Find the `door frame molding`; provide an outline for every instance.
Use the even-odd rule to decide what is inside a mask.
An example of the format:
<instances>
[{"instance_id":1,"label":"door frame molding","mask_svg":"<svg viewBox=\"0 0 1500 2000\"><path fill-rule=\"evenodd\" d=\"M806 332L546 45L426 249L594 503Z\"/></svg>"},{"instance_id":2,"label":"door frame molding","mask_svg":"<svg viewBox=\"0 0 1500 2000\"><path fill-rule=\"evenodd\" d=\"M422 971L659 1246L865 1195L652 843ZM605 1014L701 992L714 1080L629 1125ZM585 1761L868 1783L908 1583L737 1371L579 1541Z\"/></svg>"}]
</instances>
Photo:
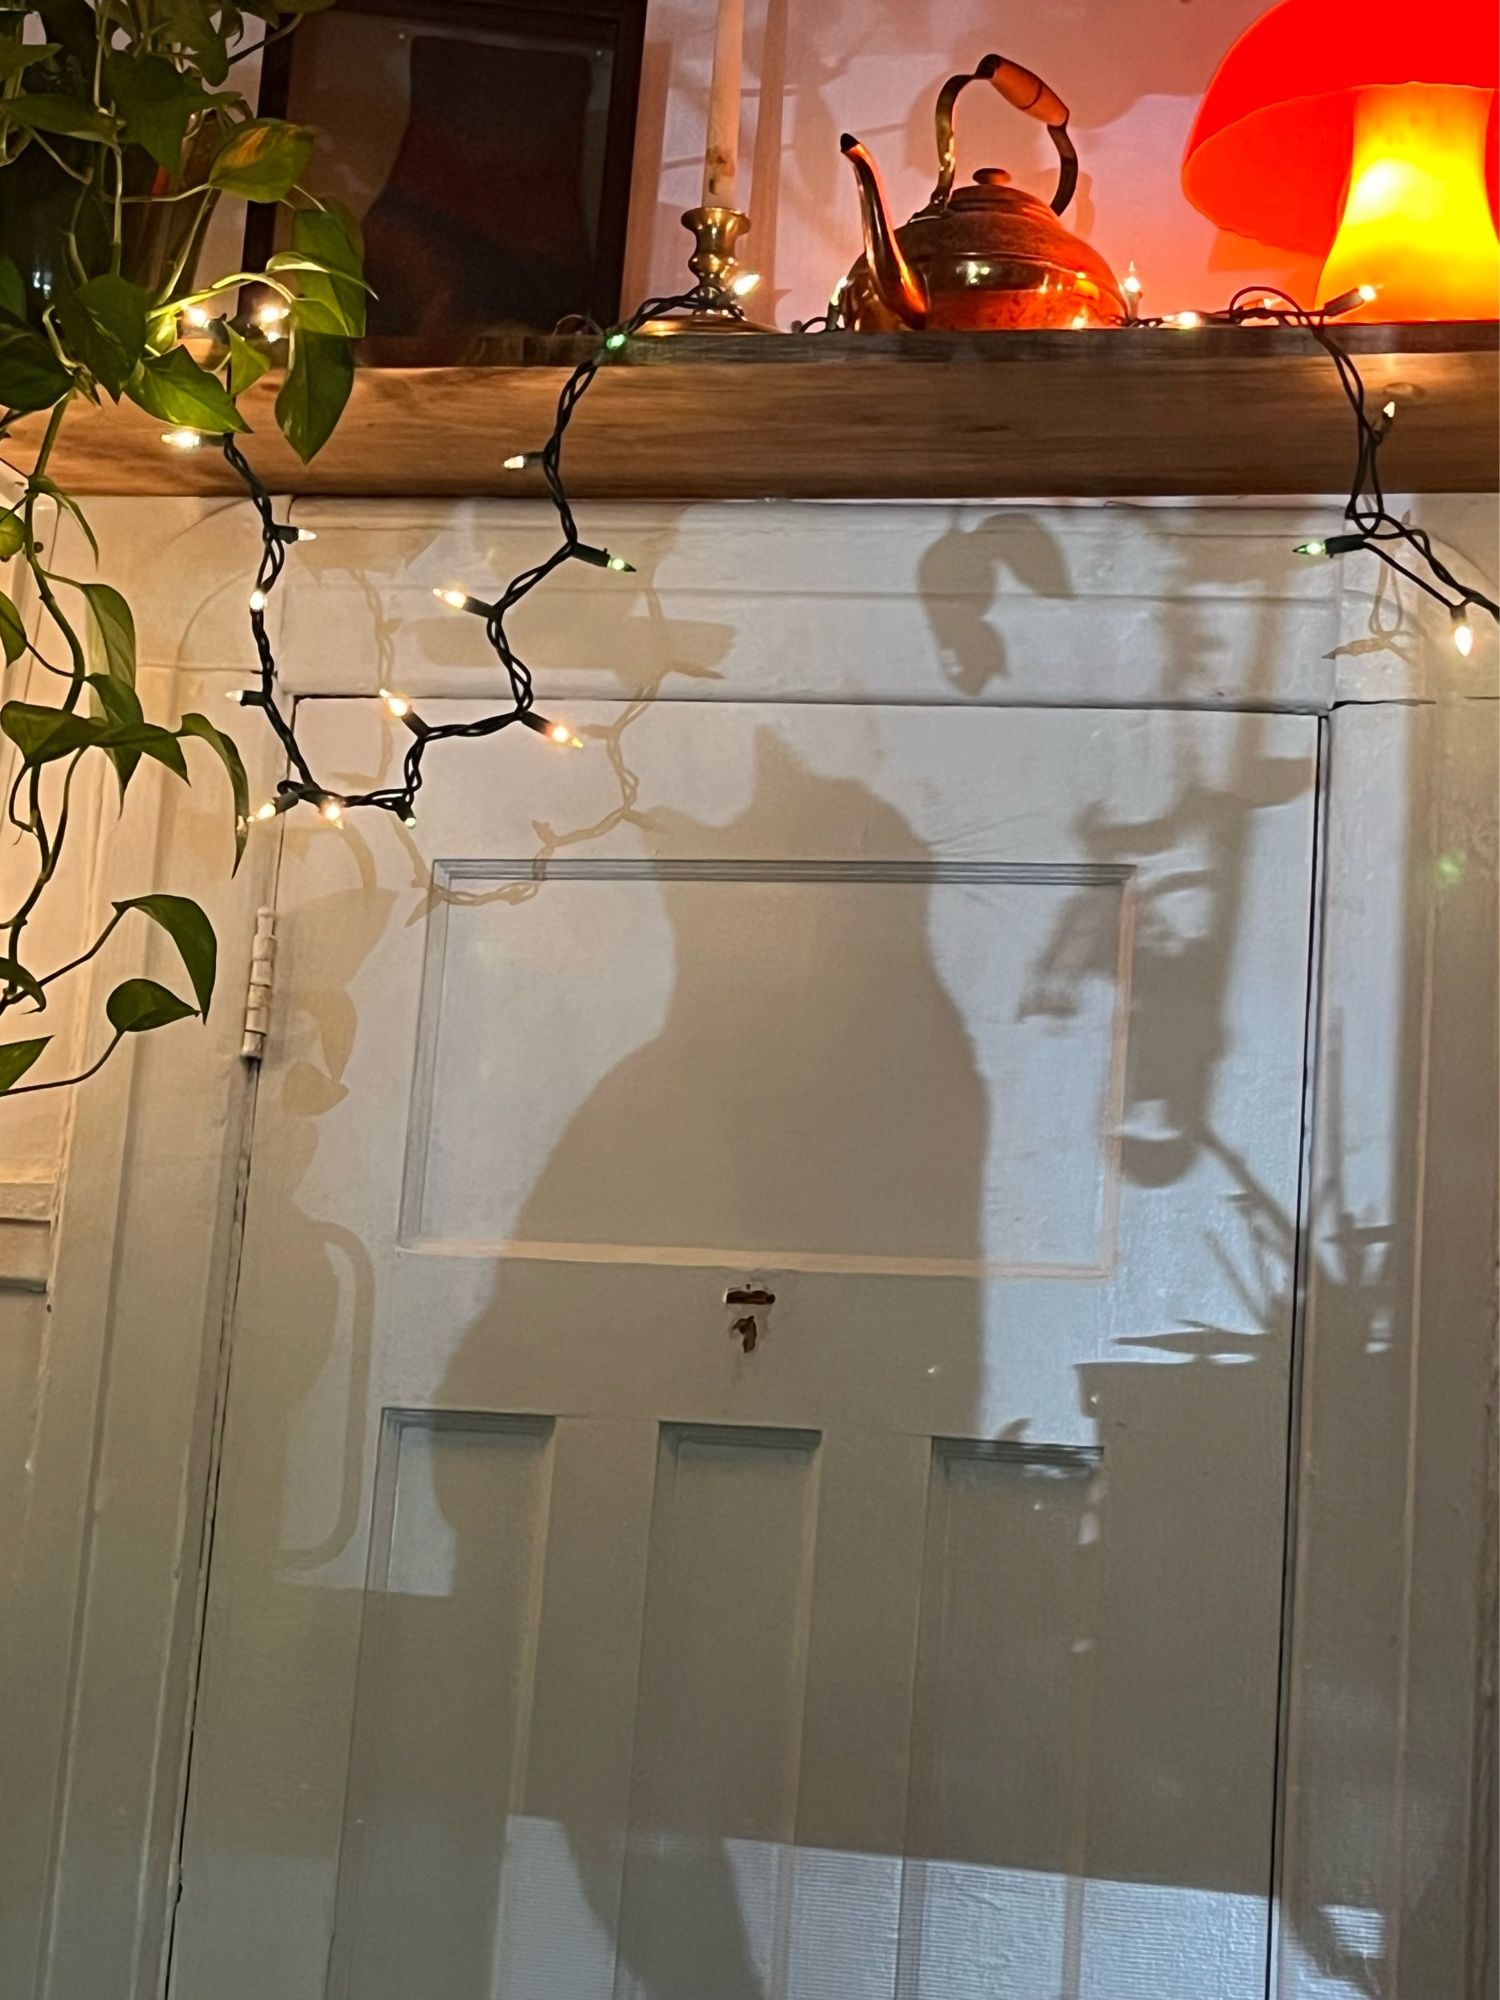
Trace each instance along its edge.
<instances>
[{"instance_id":1,"label":"door frame molding","mask_svg":"<svg viewBox=\"0 0 1500 2000\"><path fill-rule=\"evenodd\" d=\"M1307 657L1288 668L1287 692L1218 686L1211 705L1320 713L1326 776L1286 1660L1278 1926L1270 1986L1276 2000L1305 2000L1328 1989L1295 1940L1320 1934L1353 1958L1372 1940L1385 1955L1391 2000L1493 1992L1492 1695L1494 1682L1493 1387L1497 1095L1493 1038L1496 952L1496 707L1452 650L1442 614L1363 591L1334 563L1322 574L1327 692L1310 701ZM230 1359L227 1332L254 1077L239 1060L238 984L247 977L256 908L271 897L275 848L264 842L231 887L203 859L173 885L208 895L220 928L224 1005L202 1031L134 1042L80 1098L55 1234L50 1357L33 1427L39 1476L22 1551L19 1618L34 1636L36 1700L21 1717L37 1787L20 1829L44 1840L49 1860L31 2000L158 2000L165 1984L218 1431ZM1126 556L1172 534L1229 531L1280 553L1311 518L1301 509L1113 510ZM1075 521L1098 533L1110 510L1028 509L1065 542ZM992 682L977 701L1037 700L1024 677ZM782 516L805 541L806 510L757 508L755 534ZM1098 666L1098 701L1121 706L1118 675ZM726 541L743 533L749 509L718 510ZM1086 704L1076 655L1059 700ZM1054 604L1061 640L1082 585ZM996 509L928 510L946 522ZM866 514L888 538L894 509ZM760 698L794 699L779 681Z\"/></svg>"}]
</instances>

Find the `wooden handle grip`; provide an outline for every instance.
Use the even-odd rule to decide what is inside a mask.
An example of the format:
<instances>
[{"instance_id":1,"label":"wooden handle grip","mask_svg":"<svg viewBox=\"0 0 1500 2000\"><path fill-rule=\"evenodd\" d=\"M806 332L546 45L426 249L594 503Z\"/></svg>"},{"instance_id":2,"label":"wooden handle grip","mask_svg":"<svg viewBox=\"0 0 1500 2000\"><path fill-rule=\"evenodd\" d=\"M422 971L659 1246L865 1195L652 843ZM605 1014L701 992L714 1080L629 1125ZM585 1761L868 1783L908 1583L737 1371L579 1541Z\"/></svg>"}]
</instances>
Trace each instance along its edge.
<instances>
[{"instance_id":1,"label":"wooden handle grip","mask_svg":"<svg viewBox=\"0 0 1500 2000\"><path fill-rule=\"evenodd\" d=\"M1015 108L1051 127L1066 126L1069 116L1068 108L1061 98L1034 73L1020 64L1001 58L989 75L989 80L1005 100Z\"/></svg>"}]
</instances>

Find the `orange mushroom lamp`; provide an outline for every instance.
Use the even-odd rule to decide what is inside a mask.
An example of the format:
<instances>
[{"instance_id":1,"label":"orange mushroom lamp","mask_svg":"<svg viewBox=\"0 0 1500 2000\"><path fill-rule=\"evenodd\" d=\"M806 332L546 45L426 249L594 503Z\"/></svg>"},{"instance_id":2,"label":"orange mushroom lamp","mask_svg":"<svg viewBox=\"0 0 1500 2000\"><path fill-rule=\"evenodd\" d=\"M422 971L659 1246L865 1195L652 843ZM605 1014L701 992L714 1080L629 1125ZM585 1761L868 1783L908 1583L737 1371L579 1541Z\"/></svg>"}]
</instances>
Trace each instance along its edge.
<instances>
[{"instance_id":1,"label":"orange mushroom lamp","mask_svg":"<svg viewBox=\"0 0 1500 2000\"><path fill-rule=\"evenodd\" d=\"M1500 315L1500 245L1496 229L1496 97L1500 50L1496 0L1368 0L1349 10L1318 0L1284 0L1246 30L1224 57L1199 108L1183 161L1183 186L1191 202L1223 229L1325 259L1317 297L1326 300L1368 283L1379 285L1378 299L1362 315L1383 320L1492 319Z\"/></svg>"}]
</instances>

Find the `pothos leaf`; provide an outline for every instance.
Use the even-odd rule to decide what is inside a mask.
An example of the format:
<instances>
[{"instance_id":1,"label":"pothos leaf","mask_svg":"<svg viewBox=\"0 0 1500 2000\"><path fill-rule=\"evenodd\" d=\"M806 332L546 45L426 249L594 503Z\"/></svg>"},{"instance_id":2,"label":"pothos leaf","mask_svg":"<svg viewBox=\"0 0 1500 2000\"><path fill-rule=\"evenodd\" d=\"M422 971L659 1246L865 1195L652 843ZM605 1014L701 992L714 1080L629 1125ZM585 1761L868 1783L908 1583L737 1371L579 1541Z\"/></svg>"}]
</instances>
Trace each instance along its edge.
<instances>
[{"instance_id":1,"label":"pothos leaf","mask_svg":"<svg viewBox=\"0 0 1500 2000\"><path fill-rule=\"evenodd\" d=\"M25 322L27 303L25 283L15 259L8 254L0 253L0 310L19 322Z\"/></svg>"},{"instance_id":2,"label":"pothos leaf","mask_svg":"<svg viewBox=\"0 0 1500 2000\"><path fill-rule=\"evenodd\" d=\"M144 719L140 703L133 686L104 674L88 675L94 713L129 730L143 725ZM141 750L106 743L100 746L115 768L122 800L139 763Z\"/></svg>"},{"instance_id":3,"label":"pothos leaf","mask_svg":"<svg viewBox=\"0 0 1500 2000\"><path fill-rule=\"evenodd\" d=\"M227 384L229 395L236 399L265 374L270 366L268 359L247 341L231 326L226 326L228 343Z\"/></svg>"},{"instance_id":4,"label":"pothos leaf","mask_svg":"<svg viewBox=\"0 0 1500 2000\"><path fill-rule=\"evenodd\" d=\"M0 645L7 665L13 664L26 649L27 642L25 628L18 609L8 595L0 591Z\"/></svg>"},{"instance_id":5,"label":"pothos leaf","mask_svg":"<svg viewBox=\"0 0 1500 2000\"><path fill-rule=\"evenodd\" d=\"M290 363L275 405L276 419L284 435L303 462L308 462L323 446L337 424L353 384L353 356L349 341L344 336L296 331L292 334Z\"/></svg>"},{"instance_id":6,"label":"pothos leaf","mask_svg":"<svg viewBox=\"0 0 1500 2000\"><path fill-rule=\"evenodd\" d=\"M0 404L20 413L46 408L57 402L72 386L74 377L61 362L46 339L7 312L0 319Z\"/></svg>"},{"instance_id":7,"label":"pothos leaf","mask_svg":"<svg viewBox=\"0 0 1500 2000\"><path fill-rule=\"evenodd\" d=\"M106 271L59 300L54 311L70 351L117 400L146 346L148 297L144 289L121 276Z\"/></svg>"},{"instance_id":8,"label":"pothos leaf","mask_svg":"<svg viewBox=\"0 0 1500 2000\"><path fill-rule=\"evenodd\" d=\"M101 112L91 101L53 93L20 94L0 101L0 122L8 122L29 131L82 138L103 143L111 142L116 136L116 122Z\"/></svg>"},{"instance_id":9,"label":"pothos leaf","mask_svg":"<svg viewBox=\"0 0 1500 2000\"><path fill-rule=\"evenodd\" d=\"M277 119L255 119L232 128L212 160L207 177L209 186L249 200L265 202L281 201L301 176L311 155L315 136L309 127Z\"/></svg>"},{"instance_id":10,"label":"pothos leaf","mask_svg":"<svg viewBox=\"0 0 1500 2000\"><path fill-rule=\"evenodd\" d=\"M134 978L121 983L111 992L106 1003L106 1017L119 1034L146 1032L192 1016L196 1010L158 982L145 978Z\"/></svg>"},{"instance_id":11,"label":"pothos leaf","mask_svg":"<svg viewBox=\"0 0 1500 2000\"><path fill-rule=\"evenodd\" d=\"M129 51L111 54L106 65L107 84L123 123L125 139L141 146L163 170L175 177L180 171L187 128L193 114L211 101L198 79L179 69L165 57Z\"/></svg>"},{"instance_id":12,"label":"pothos leaf","mask_svg":"<svg viewBox=\"0 0 1500 2000\"><path fill-rule=\"evenodd\" d=\"M341 332L357 339L365 333L367 288L363 276L363 244L357 221L343 205L331 201L320 208L299 210L294 216L290 267L299 270L299 319L311 331ZM312 311L321 306L324 317L314 323Z\"/></svg>"},{"instance_id":13,"label":"pothos leaf","mask_svg":"<svg viewBox=\"0 0 1500 2000\"><path fill-rule=\"evenodd\" d=\"M57 42L24 43L8 39L0 45L0 81L9 81L24 69L57 53L60 46Z\"/></svg>"},{"instance_id":14,"label":"pothos leaf","mask_svg":"<svg viewBox=\"0 0 1500 2000\"><path fill-rule=\"evenodd\" d=\"M51 1040L50 1036L0 1045L0 1095L10 1090L36 1061Z\"/></svg>"},{"instance_id":15,"label":"pothos leaf","mask_svg":"<svg viewBox=\"0 0 1500 2000\"><path fill-rule=\"evenodd\" d=\"M162 355L146 355L124 389L131 400L169 424L215 434L244 431L247 427L219 378L200 368L184 347L179 346Z\"/></svg>"},{"instance_id":16,"label":"pothos leaf","mask_svg":"<svg viewBox=\"0 0 1500 2000\"><path fill-rule=\"evenodd\" d=\"M82 585L94 631L98 637L108 673L111 678L133 688L136 680L136 636L133 615L128 604L119 591L106 584L94 582Z\"/></svg>"},{"instance_id":17,"label":"pothos leaf","mask_svg":"<svg viewBox=\"0 0 1500 2000\"><path fill-rule=\"evenodd\" d=\"M211 923L199 905L187 897L168 894L156 894L114 902L116 911L139 910L164 930L177 948L193 988L200 1014L206 1019L215 983L216 971L216 939Z\"/></svg>"},{"instance_id":18,"label":"pothos leaf","mask_svg":"<svg viewBox=\"0 0 1500 2000\"><path fill-rule=\"evenodd\" d=\"M231 738L201 713L188 713L181 718L179 729L183 737L193 736L205 741L219 757L230 779L235 815L235 847L234 870L238 868L247 841L249 822L249 792L247 775L237 747Z\"/></svg>"},{"instance_id":19,"label":"pothos leaf","mask_svg":"<svg viewBox=\"0 0 1500 2000\"><path fill-rule=\"evenodd\" d=\"M13 510L0 517L0 561L10 560L24 546L24 529L19 515Z\"/></svg>"},{"instance_id":20,"label":"pothos leaf","mask_svg":"<svg viewBox=\"0 0 1500 2000\"><path fill-rule=\"evenodd\" d=\"M102 725L95 719L41 704L12 701L0 708L0 730L15 742L27 766L40 765L97 742Z\"/></svg>"}]
</instances>

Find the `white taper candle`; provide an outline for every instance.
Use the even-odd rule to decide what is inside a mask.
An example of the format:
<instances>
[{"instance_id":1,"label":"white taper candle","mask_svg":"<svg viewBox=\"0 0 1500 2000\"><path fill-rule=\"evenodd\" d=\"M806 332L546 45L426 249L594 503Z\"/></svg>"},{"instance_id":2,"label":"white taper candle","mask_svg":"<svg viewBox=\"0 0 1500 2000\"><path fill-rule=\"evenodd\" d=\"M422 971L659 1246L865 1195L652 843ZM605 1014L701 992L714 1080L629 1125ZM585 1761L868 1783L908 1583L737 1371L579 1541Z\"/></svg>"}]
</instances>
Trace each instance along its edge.
<instances>
[{"instance_id":1,"label":"white taper candle","mask_svg":"<svg viewBox=\"0 0 1500 2000\"><path fill-rule=\"evenodd\" d=\"M718 0L712 75L708 104L703 201L703 206L735 207L742 78L744 0Z\"/></svg>"}]
</instances>

